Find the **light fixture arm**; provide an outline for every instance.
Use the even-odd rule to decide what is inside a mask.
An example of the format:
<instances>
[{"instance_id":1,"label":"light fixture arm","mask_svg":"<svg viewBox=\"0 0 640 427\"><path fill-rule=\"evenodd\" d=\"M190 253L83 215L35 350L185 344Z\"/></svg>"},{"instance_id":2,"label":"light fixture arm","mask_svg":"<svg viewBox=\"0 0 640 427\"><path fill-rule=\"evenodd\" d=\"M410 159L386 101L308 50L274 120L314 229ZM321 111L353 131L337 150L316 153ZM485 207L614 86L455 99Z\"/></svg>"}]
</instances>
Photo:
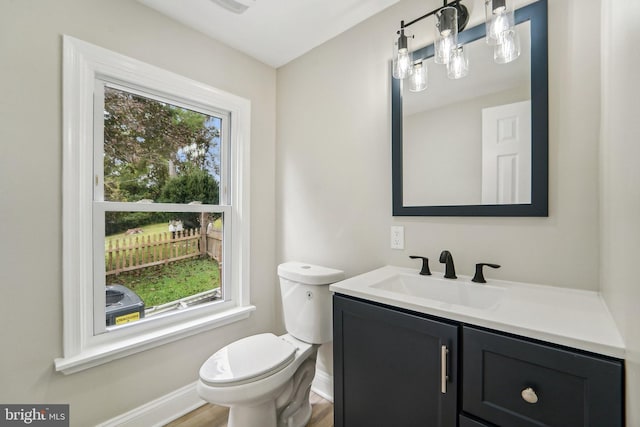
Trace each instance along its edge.
<instances>
[{"instance_id":1,"label":"light fixture arm","mask_svg":"<svg viewBox=\"0 0 640 427\"><path fill-rule=\"evenodd\" d=\"M460 2L463 0L454 0L448 3L447 0L443 0L443 6L435 9L405 24L404 21L401 21L401 31L406 28L428 17L433 15L439 11L446 7L456 7L458 14L458 32L463 31L467 24L469 19L468 9Z\"/></svg>"},{"instance_id":2,"label":"light fixture arm","mask_svg":"<svg viewBox=\"0 0 640 427\"><path fill-rule=\"evenodd\" d=\"M406 49L407 47L407 37L404 32L404 21L401 21L401 25L400 30L396 32L399 36L398 41L398 49Z\"/></svg>"}]
</instances>

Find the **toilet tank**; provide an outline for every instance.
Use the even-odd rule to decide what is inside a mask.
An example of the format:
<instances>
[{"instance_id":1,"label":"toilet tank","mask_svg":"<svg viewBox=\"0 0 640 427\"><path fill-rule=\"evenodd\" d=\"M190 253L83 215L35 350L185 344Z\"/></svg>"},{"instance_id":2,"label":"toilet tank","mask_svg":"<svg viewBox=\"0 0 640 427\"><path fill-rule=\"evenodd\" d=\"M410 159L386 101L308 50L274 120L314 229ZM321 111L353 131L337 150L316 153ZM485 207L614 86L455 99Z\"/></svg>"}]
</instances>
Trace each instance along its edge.
<instances>
[{"instance_id":1,"label":"toilet tank","mask_svg":"<svg viewBox=\"0 0 640 427\"><path fill-rule=\"evenodd\" d=\"M331 297L329 290L329 285L343 279L345 275L343 271L315 265L297 262L288 262L278 265L278 274L280 278L281 293L285 324L288 333L298 339L311 344L321 344L332 340L332 320Z\"/></svg>"}]
</instances>

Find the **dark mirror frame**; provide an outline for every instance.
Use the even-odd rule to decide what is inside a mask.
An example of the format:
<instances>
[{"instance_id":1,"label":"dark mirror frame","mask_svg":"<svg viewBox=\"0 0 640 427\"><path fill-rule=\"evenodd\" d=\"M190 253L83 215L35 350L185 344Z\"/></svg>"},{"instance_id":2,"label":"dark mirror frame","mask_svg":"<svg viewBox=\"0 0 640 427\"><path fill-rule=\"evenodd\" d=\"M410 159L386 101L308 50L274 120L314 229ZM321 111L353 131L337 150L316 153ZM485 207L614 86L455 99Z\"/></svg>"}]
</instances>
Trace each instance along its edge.
<instances>
[{"instance_id":1,"label":"dark mirror frame","mask_svg":"<svg viewBox=\"0 0 640 427\"><path fill-rule=\"evenodd\" d=\"M547 0L540 0L515 11L515 24L530 21L531 41L531 103L532 155L531 204L487 205L408 206L403 206L403 164L402 131L403 126L402 99L402 81L391 77L392 123L392 172L393 216L518 216L541 217L548 216L548 57ZM484 23L459 33L459 42L465 44L485 36L485 27ZM414 52L414 58L425 58L432 57L434 52L433 44ZM434 182L423 185L439 185Z\"/></svg>"}]
</instances>

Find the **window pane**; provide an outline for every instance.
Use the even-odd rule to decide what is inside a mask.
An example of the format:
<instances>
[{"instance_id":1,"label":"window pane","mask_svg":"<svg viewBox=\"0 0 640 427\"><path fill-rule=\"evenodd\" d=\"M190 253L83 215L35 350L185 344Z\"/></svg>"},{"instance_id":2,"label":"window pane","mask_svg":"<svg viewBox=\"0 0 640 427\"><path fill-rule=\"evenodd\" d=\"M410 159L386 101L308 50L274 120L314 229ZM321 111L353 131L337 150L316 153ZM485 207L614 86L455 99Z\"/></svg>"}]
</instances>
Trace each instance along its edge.
<instances>
[{"instance_id":1,"label":"window pane","mask_svg":"<svg viewBox=\"0 0 640 427\"><path fill-rule=\"evenodd\" d=\"M220 144L223 118L191 110L110 87L104 86L104 201L134 202L145 200L172 203L187 203L195 201L210 204L219 204L220 163Z\"/></svg>"},{"instance_id":2,"label":"window pane","mask_svg":"<svg viewBox=\"0 0 640 427\"><path fill-rule=\"evenodd\" d=\"M200 304L224 300L222 281L223 213L121 212L105 212L105 272L106 294L106 326L118 325Z\"/></svg>"}]
</instances>

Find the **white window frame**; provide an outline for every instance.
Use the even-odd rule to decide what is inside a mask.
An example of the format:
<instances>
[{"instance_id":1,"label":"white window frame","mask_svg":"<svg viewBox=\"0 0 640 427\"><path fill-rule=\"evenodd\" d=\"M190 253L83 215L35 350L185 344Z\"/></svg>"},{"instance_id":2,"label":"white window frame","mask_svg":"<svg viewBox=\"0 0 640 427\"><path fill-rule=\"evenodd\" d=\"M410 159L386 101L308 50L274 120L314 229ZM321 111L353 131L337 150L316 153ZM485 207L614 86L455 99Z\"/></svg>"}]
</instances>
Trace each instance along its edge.
<instances>
[{"instance_id":1,"label":"white window frame","mask_svg":"<svg viewBox=\"0 0 640 427\"><path fill-rule=\"evenodd\" d=\"M106 284L104 246L105 248L105 213L110 212L174 212L219 213L223 214L223 260L232 260L231 245L225 243L232 241L232 204L228 188L230 165L230 113L225 111L212 110L210 106L187 104L182 101L166 98L163 94L151 93L151 89L135 87L130 83L127 87L112 82L102 76L95 80L93 97L94 103L94 128L93 201L92 205L93 217L93 256L94 336L123 326L105 326L105 295L104 288ZM208 116L216 116L221 120L220 151L220 188L218 205L196 204L116 202L104 200L104 136L105 86L152 100L195 111ZM216 310L221 311L234 306L231 269L223 268L221 282L223 301L216 301ZM138 320L135 326L140 326L140 321L147 322L150 318ZM162 314L164 315L177 315L176 311ZM180 310L192 310L197 307L193 307Z\"/></svg>"},{"instance_id":2,"label":"white window frame","mask_svg":"<svg viewBox=\"0 0 640 427\"><path fill-rule=\"evenodd\" d=\"M250 233L249 212L250 101L196 81L71 37L63 35L63 357L55 359L56 370L68 374L92 367L210 329L247 318L255 308L250 303ZM105 333L95 326L94 304L104 303L104 292L97 292L94 283L94 254L95 239L94 208L102 209L100 202L94 201L94 121L101 112L94 113L94 93L97 80L104 80L127 87L138 88L156 96L209 110L226 111L230 116L229 162L231 170L228 183L221 183L221 201L219 210L224 212L225 227L229 222L231 230L224 243L226 248L225 271L229 272L223 302L206 304L155 318L120 326ZM194 212L211 211L211 206L190 205ZM128 210L126 204L111 204L109 208ZM156 211L159 204L150 204L140 208ZM184 210L185 205L175 205L175 209ZM168 203L162 206L172 208Z\"/></svg>"}]
</instances>

